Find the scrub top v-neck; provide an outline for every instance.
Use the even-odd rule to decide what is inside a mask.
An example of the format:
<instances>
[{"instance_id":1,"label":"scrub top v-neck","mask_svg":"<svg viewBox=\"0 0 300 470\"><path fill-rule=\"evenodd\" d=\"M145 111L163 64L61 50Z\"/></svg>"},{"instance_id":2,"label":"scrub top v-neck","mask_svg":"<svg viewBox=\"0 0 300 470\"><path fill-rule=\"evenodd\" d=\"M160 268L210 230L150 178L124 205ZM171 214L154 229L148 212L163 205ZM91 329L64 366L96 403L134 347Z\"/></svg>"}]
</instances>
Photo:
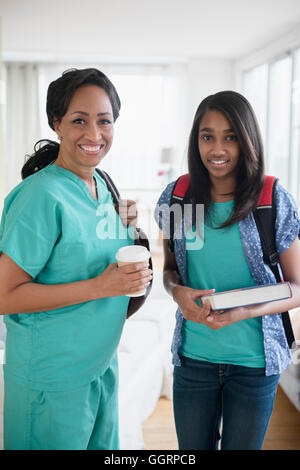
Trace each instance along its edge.
<instances>
[{"instance_id":1,"label":"scrub top v-neck","mask_svg":"<svg viewBox=\"0 0 300 470\"><path fill-rule=\"evenodd\" d=\"M95 171L94 176L96 183L98 200L94 199L84 181L70 171L56 165L50 165L21 182L6 198L0 228L0 253L4 252L32 277L32 282L44 284L63 284L92 278L102 273L110 263L116 262L115 255L119 247L134 243L130 229L124 227L114 208L111 195L99 174ZM22 383L30 384L34 389L53 390L64 390L87 383L103 373L109 365L116 352L126 316L129 298L125 296L104 298L52 310L35 313L4 315L7 331L5 374Z\"/></svg>"}]
</instances>

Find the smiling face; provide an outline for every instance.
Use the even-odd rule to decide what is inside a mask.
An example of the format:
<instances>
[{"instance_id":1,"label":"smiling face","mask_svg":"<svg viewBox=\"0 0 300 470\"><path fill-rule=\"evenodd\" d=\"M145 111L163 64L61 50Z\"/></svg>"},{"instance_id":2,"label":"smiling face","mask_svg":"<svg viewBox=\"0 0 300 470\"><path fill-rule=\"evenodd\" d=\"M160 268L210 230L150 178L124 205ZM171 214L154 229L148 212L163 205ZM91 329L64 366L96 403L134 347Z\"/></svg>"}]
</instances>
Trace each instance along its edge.
<instances>
[{"instance_id":1,"label":"smiling face","mask_svg":"<svg viewBox=\"0 0 300 470\"><path fill-rule=\"evenodd\" d=\"M199 129L198 144L200 154L203 164L208 171L211 181L216 182L219 180L224 180L230 178L235 180L236 171L240 153L240 148L235 134L228 120L222 112L214 109L208 109L205 113L200 123Z\"/></svg>"},{"instance_id":2,"label":"smiling face","mask_svg":"<svg viewBox=\"0 0 300 470\"><path fill-rule=\"evenodd\" d=\"M112 106L109 98L106 92L100 87L93 85L88 85L78 88L72 97L67 111L60 121L54 123L55 130L61 140L59 156L55 163L76 172L96 167L107 153L111 147L114 133L114 124Z\"/></svg>"}]
</instances>

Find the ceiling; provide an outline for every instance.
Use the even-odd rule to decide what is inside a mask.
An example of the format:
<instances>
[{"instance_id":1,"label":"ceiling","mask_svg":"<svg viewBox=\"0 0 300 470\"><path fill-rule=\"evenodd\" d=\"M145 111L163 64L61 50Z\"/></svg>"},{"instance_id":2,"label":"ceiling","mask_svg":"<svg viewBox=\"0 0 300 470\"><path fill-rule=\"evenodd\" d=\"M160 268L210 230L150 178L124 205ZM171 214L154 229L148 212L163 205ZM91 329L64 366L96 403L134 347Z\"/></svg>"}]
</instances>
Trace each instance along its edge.
<instances>
[{"instance_id":1,"label":"ceiling","mask_svg":"<svg viewBox=\"0 0 300 470\"><path fill-rule=\"evenodd\" d=\"M133 58L138 57L179 58L183 59L197 57L236 59L254 51L296 28L300 23L300 0L122 0L50 0L0 0L0 14L2 18L2 43L4 53L13 52L56 54L84 54L91 55L96 54L101 57Z\"/></svg>"}]
</instances>

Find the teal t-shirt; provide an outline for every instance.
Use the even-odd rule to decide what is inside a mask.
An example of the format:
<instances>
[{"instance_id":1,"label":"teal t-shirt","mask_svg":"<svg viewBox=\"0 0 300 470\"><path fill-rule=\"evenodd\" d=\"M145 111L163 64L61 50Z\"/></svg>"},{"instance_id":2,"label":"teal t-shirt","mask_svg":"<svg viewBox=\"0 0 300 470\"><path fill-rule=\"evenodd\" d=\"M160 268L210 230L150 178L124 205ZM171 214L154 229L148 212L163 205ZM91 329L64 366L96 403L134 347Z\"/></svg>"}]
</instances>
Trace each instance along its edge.
<instances>
[{"instance_id":1,"label":"teal t-shirt","mask_svg":"<svg viewBox=\"0 0 300 470\"><path fill-rule=\"evenodd\" d=\"M249 287L255 285L244 254L238 224L233 225L227 228L217 229L216 227L228 219L233 209L233 201L222 203L212 203L211 223L204 223L204 238L202 248L197 250L186 249L187 263L188 286L197 289L214 289L218 292L245 287ZM182 345L179 351L182 355L215 363L227 363L252 367L265 367L265 360L261 317L243 320L214 331L207 326L184 319L182 330ZM191 249L193 237L197 246L201 245L199 238L203 232L198 233L194 227L186 235Z\"/></svg>"},{"instance_id":2,"label":"teal t-shirt","mask_svg":"<svg viewBox=\"0 0 300 470\"><path fill-rule=\"evenodd\" d=\"M85 183L74 173L56 165L50 165L21 182L6 198L0 228L0 253L4 252L32 277L32 282L43 284L63 284L92 278L102 273L110 263L116 262L115 255L119 247L134 243L130 229L124 227L113 206L111 195L101 177L95 172L98 200L92 197ZM103 298L43 312L5 315L4 319L7 327L6 354L4 369L5 374L37 389L52 390L63 390L87 383L104 372L115 355L126 317L129 297L121 296Z\"/></svg>"}]
</instances>

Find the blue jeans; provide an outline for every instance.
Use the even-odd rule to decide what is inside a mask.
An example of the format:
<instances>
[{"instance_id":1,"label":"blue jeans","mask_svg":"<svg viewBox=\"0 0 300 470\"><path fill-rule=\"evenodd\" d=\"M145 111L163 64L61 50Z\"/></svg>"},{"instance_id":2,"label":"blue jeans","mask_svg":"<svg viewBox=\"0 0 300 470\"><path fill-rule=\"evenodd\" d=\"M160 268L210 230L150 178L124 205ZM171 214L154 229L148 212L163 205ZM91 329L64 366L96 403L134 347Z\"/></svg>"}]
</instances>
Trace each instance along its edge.
<instances>
[{"instance_id":1,"label":"blue jeans","mask_svg":"<svg viewBox=\"0 0 300 470\"><path fill-rule=\"evenodd\" d=\"M220 423L222 418L221 450L259 450L262 446L272 412L276 392L280 375L265 376L265 368L253 368L228 364L217 364L188 358L181 356L182 366L174 366L173 401L175 422L179 449L184 450L209 450L218 448L218 443Z\"/></svg>"}]
</instances>

